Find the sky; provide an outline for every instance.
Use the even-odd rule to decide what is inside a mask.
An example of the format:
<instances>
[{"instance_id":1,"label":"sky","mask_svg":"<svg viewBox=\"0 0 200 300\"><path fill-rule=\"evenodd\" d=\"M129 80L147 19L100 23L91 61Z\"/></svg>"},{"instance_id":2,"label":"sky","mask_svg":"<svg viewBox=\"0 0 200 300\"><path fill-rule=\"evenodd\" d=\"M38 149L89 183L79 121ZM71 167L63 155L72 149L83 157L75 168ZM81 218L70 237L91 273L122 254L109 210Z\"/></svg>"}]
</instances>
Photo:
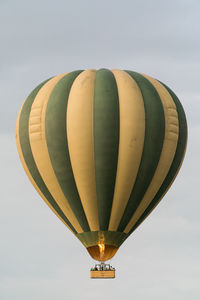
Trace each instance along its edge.
<instances>
[{"instance_id":1,"label":"sky","mask_svg":"<svg viewBox=\"0 0 200 300\"><path fill-rule=\"evenodd\" d=\"M0 91L1 107L0 130L0 176L1 188L0 211L0 235L1 239L0 254L0 300L33 300L94 299L117 300L129 297L139 300L184 300L189 299L196 300L200 299L200 220L199 216L200 206L198 185L200 184L199 167L200 141L199 137L200 127L200 87L199 83L200 73L200 0L173 0L130 1L106 0L25 1L0 0L0 7L0 62ZM98 69L103 67L108 68L128 69L147 74L164 82L176 93L182 103L186 113L188 124L188 144L185 159L180 172L170 190L158 206L122 246L110 263L116 268L116 280L90 280L89 271L94 262L80 243L46 205L31 185L21 165L16 148L15 139L15 125L18 112L25 98L43 80L60 73L89 68Z\"/></svg>"}]
</instances>

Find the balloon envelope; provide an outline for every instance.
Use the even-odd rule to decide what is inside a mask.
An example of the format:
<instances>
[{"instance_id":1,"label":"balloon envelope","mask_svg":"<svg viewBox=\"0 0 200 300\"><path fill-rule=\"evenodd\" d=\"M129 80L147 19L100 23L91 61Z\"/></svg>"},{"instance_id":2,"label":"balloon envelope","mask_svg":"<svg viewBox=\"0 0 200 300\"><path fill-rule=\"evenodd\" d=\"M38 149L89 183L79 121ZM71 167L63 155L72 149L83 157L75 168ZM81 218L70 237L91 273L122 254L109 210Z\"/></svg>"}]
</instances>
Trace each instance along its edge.
<instances>
[{"instance_id":1,"label":"balloon envelope","mask_svg":"<svg viewBox=\"0 0 200 300\"><path fill-rule=\"evenodd\" d=\"M100 69L96 70L76 71L56 76L42 83L34 89L25 101L18 116L16 131L18 151L24 168L30 180L40 195L52 210L77 237L87 249L91 256L97 260L104 261L111 258L126 239L144 220L160 201L172 183L181 165L184 155L187 137L187 127L185 115L182 106L174 93L162 83L148 76L130 71Z\"/></svg>"}]
</instances>

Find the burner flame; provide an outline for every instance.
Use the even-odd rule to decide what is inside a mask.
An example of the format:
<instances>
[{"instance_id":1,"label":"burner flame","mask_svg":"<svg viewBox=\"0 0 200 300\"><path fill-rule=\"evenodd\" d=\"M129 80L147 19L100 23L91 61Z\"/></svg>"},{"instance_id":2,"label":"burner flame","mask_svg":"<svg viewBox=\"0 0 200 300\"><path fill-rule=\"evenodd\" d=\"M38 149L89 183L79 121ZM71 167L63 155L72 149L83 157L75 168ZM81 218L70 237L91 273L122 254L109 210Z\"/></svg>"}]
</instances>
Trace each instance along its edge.
<instances>
[{"instance_id":1,"label":"burner flame","mask_svg":"<svg viewBox=\"0 0 200 300\"><path fill-rule=\"evenodd\" d=\"M98 245L100 253L100 258L102 261L104 257L105 245L105 244L100 241L99 240Z\"/></svg>"}]
</instances>

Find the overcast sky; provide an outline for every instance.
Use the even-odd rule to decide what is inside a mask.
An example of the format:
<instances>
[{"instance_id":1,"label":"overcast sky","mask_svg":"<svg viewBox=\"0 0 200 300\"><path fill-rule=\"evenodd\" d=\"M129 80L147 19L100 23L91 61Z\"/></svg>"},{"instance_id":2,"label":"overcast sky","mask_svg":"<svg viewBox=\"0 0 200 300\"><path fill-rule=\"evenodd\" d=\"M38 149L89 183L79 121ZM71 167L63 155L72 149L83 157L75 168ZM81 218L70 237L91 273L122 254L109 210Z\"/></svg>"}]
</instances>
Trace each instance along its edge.
<instances>
[{"instance_id":1,"label":"overcast sky","mask_svg":"<svg viewBox=\"0 0 200 300\"><path fill-rule=\"evenodd\" d=\"M200 164L200 116L200 0L195 0L139 0L106 0L22 1L0 0L0 7L0 68L0 91L1 107L0 130L0 180L1 184L0 217L0 300L35 300L92 299L119 300L127 298L142 300L200 300L200 205L199 192L200 178L199 174ZM89 269L94 263L78 240L71 234L40 198L27 178L19 160L15 143L15 128L16 118L21 104L34 87L42 81L54 75L73 70L102 67L135 70L152 76L167 84L177 95L183 104L188 121L189 135L186 157L181 170L173 186L156 209L122 246L111 263L117 268L116 280L89 280Z\"/></svg>"}]
</instances>

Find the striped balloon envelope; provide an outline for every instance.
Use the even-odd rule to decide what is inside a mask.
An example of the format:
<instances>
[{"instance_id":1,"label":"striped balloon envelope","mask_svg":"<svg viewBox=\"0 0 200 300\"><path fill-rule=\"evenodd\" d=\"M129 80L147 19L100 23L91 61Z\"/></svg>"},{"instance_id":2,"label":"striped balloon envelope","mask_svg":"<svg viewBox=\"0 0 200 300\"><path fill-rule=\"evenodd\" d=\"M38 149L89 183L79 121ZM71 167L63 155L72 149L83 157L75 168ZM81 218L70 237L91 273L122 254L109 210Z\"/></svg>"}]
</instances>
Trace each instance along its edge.
<instances>
[{"instance_id":1,"label":"striped balloon envelope","mask_svg":"<svg viewBox=\"0 0 200 300\"><path fill-rule=\"evenodd\" d=\"M141 223L157 205L169 188L178 172L184 156L187 138L187 125L184 111L176 95L164 84L148 76L131 71L99 69L95 70L76 71L59 75L45 81L36 87L24 102L18 116L16 131L18 152L24 168L32 184L47 204L62 221L82 243L94 259L104 262L114 256L120 246L127 238Z\"/></svg>"}]
</instances>

